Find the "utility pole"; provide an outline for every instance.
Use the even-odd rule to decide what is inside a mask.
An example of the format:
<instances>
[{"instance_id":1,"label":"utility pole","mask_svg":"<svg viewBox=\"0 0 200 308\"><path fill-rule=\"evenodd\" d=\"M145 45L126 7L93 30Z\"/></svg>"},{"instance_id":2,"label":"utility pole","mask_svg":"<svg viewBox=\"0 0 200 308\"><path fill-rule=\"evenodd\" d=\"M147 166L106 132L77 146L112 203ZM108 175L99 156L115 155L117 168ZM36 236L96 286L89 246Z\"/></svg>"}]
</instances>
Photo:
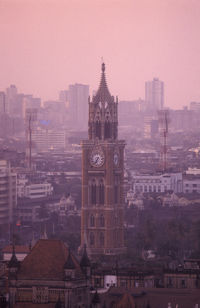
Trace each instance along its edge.
<instances>
[{"instance_id":1,"label":"utility pole","mask_svg":"<svg viewBox=\"0 0 200 308\"><path fill-rule=\"evenodd\" d=\"M37 109L33 108L30 108L26 109L25 121L26 135L27 146L26 151L26 161L28 169L31 170L32 168L32 133L34 122L36 121L37 117Z\"/></svg>"}]
</instances>

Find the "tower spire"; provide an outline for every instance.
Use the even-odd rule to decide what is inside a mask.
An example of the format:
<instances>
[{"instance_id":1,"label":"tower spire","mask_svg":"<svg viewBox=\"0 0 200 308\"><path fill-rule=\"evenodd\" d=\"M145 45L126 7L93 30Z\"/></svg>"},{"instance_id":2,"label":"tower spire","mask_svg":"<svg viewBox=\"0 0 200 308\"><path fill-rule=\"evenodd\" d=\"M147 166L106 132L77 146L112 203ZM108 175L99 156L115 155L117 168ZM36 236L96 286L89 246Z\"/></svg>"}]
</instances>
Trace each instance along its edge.
<instances>
[{"instance_id":1,"label":"tower spire","mask_svg":"<svg viewBox=\"0 0 200 308\"><path fill-rule=\"evenodd\" d=\"M97 92L94 98L94 101L95 103L102 102L108 101L106 102L112 101L112 97L109 91L106 80L105 69L105 64L104 61L101 65L101 72L102 70L100 84Z\"/></svg>"}]
</instances>

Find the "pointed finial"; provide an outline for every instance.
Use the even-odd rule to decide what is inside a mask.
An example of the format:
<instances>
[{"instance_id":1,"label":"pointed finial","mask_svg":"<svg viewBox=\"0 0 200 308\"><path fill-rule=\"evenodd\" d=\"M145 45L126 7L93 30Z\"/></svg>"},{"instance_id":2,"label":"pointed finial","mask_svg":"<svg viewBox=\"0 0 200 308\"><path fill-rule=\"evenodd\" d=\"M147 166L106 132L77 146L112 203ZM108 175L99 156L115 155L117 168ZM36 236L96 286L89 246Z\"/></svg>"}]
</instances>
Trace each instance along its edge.
<instances>
[{"instance_id":1,"label":"pointed finial","mask_svg":"<svg viewBox=\"0 0 200 308\"><path fill-rule=\"evenodd\" d=\"M105 63L102 63L102 71L104 74L105 68Z\"/></svg>"}]
</instances>

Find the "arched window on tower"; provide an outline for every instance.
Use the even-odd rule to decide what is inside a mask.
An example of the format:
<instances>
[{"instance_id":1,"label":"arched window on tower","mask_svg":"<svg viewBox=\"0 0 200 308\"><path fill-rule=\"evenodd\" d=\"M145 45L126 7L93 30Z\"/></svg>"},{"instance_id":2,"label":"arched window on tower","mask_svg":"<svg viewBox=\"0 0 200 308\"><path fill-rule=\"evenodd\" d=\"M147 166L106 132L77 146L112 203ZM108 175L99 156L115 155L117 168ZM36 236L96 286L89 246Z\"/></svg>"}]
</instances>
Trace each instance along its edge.
<instances>
[{"instance_id":1,"label":"arched window on tower","mask_svg":"<svg viewBox=\"0 0 200 308\"><path fill-rule=\"evenodd\" d=\"M91 202L92 204L96 204L96 193L97 189L95 180L92 181L91 190Z\"/></svg>"},{"instance_id":2,"label":"arched window on tower","mask_svg":"<svg viewBox=\"0 0 200 308\"><path fill-rule=\"evenodd\" d=\"M99 237L100 243L100 247L103 247L104 245L104 236L103 232L100 232L100 239Z\"/></svg>"},{"instance_id":3,"label":"arched window on tower","mask_svg":"<svg viewBox=\"0 0 200 308\"><path fill-rule=\"evenodd\" d=\"M99 204L103 205L105 201L105 192L104 183L102 179L100 180L99 189Z\"/></svg>"},{"instance_id":4,"label":"arched window on tower","mask_svg":"<svg viewBox=\"0 0 200 308\"><path fill-rule=\"evenodd\" d=\"M104 216L105 215L101 214L99 219L100 227L104 227L105 225L105 221Z\"/></svg>"},{"instance_id":5,"label":"arched window on tower","mask_svg":"<svg viewBox=\"0 0 200 308\"><path fill-rule=\"evenodd\" d=\"M94 227L95 225L95 219L93 214L91 214L90 217L90 227Z\"/></svg>"},{"instance_id":6,"label":"arched window on tower","mask_svg":"<svg viewBox=\"0 0 200 308\"><path fill-rule=\"evenodd\" d=\"M106 119L104 127L104 138L107 139L111 138L111 124L109 120L107 119Z\"/></svg>"},{"instance_id":7,"label":"arched window on tower","mask_svg":"<svg viewBox=\"0 0 200 308\"><path fill-rule=\"evenodd\" d=\"M95 243L95 239L93 231L92 233L91 231L89 239L90 245L91 246L93 246Z\"/></svg>"},{"instance_id":8,"label":"arched window on tower","mask_svg":"<svg viewBox=\"0 0 200 308\"><path fill-rule=\"evenodd\" d=\"M118 200L119 198L119 182L118 178L115 179L114 190L114 203L116 204L120 201Z\"/></svg>"},{"instance_id":9,"label":"arched window on tower","mask_svg":"<svg viewBox=\"0 0 200 308\"><path fill-rule=\"evenodd\" d=\"M101 139L101 124L100 120L97 120L95 123L95 136L100 139Z\"/></svg>"},{"instance_id":10,"label":"arched window on tower","mask_svg":"<svg viewBox=\"0 0 200 308\"><path fill-rule=\"evenodd\" d=\"M114 123L113 128L114 132L113 130L114 139L118 138L117 137L117 125L118 124Z\"/></svg>"}]
</instances>

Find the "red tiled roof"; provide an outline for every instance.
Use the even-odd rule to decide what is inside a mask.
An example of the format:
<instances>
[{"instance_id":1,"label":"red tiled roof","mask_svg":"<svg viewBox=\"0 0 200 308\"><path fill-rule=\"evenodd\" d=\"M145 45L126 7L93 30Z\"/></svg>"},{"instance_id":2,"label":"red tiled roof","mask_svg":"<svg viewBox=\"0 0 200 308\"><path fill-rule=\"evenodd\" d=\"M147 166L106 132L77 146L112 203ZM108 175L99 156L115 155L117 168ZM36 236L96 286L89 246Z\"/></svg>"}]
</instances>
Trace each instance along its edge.
<instances>
[{"instance_id":1,"label":"red tiled roof","mask_svg":"<svg viewBox=\"0 0 200 308\"><path fill-rule=\"evenodd\" d=\"M116 307L117 308L135 308L135 304L132 296L130 295L132 294L126 293L125 293L117 304Z\"/></svg>"},{"instance_id":2,"label":"red tiled roof","mask_svg":"<svg viewBox=\"0 0 200 308\"><path fill-rule=\"evenodd\" d=\"M22 262L18 274L18 279L33 279L50 280L48 279L55 280L62 280L64 277L64 265L67 259L68 255L68 249L61 240L46 240L40 239L35 245L29 254L25 258ZM82 276L82 272L78 262L72 254L72 260L74 261L76 273Z\"/></svg>"},{"instance_id":3,"label":"red tiled roof","mask_svg":"<svg viewBox=\"0 0 200 308\"><path fill-rule=\"evenodd\" d=\"M29 247L28 246L16 245L15 248L15 253L29 253L30 251ZM9 246L5 246L2 250L3 253L12 253L13 251L13 246L11 245L7 245Z\"/></svg>"}]
</instances>

